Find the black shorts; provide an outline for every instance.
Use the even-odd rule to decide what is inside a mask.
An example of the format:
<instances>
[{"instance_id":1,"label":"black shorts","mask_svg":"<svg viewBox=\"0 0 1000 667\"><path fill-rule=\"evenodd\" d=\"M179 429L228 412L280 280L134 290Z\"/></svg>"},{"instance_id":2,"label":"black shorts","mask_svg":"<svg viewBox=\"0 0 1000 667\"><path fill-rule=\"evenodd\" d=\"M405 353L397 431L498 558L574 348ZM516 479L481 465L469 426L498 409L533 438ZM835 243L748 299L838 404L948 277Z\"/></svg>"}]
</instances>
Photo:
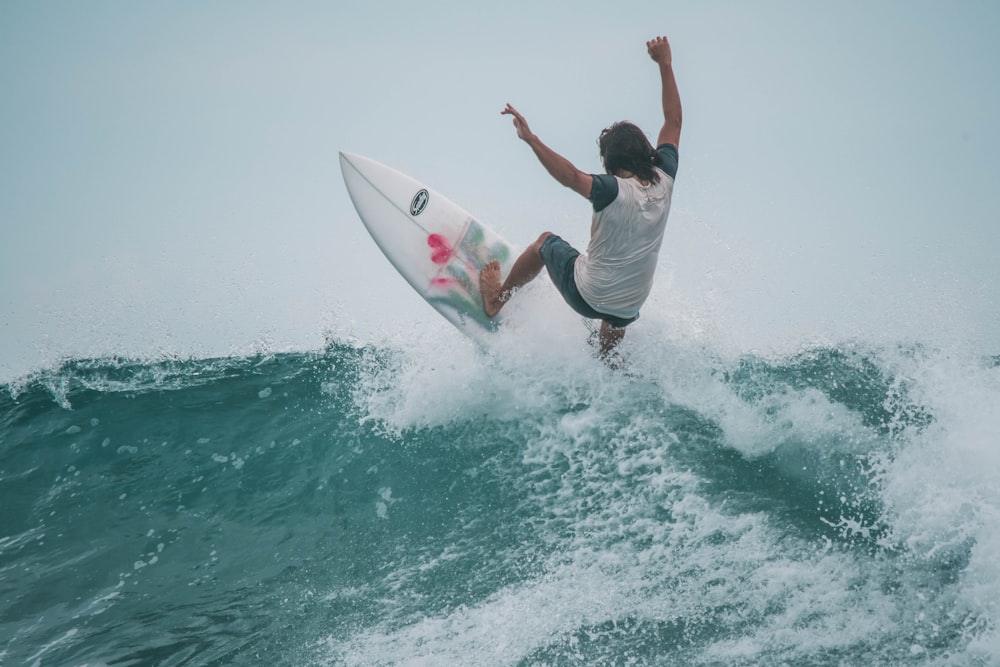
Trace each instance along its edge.
<instances>
[{"instance_id":1,"label":"black shorts","mask_svg":"<svg viewBox=\"0 0 1000 667\"><path fill-rule=\"evenodd\" d=\"M574 271L575 263L580 253L563 239L555 234L550 234L542 244L539 251L551 279L569 306L576 312L585 318L602 320L617 328L623 328L630 324L638 319L638 314L631 318L623 318L599 312L589 305L580 294L575 284Z\"/></svg>"}]
</instances>

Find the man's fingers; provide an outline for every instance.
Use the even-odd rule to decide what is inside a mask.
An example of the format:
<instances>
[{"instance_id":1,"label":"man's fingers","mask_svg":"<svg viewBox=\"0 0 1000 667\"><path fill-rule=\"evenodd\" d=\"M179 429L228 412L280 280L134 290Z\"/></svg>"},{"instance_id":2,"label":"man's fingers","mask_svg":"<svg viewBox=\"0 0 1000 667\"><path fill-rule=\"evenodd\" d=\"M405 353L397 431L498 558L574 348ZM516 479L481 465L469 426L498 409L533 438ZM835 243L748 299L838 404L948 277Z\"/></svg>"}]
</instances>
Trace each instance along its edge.
<instances>
[{"instance_id":1,"label":"man's fingers","mask_svg":"<svg viewBox=\"0 0 1000 667\"><path fill-rule=\"evenodd\" d=\"M509 106L501 112L502 115L505 114L514 116L515 121L525 122L523 116L517 111L512 107Z\"/></svg>"}]
</instances>

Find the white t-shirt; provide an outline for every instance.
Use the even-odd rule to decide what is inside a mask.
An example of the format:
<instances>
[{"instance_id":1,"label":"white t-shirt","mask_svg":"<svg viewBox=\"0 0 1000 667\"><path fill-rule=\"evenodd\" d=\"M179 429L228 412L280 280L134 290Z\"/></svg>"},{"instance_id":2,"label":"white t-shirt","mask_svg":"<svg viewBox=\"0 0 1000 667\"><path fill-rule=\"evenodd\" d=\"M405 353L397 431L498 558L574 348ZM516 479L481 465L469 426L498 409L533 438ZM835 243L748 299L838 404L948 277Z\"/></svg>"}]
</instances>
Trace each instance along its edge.
<instances>
[{"instance_id":1,"label":"white t-shirt","mask_svg":"<svg viewBox=\"0 0 1000 667\"><path fill-rule=\"evenodd\" d=\"M644 185L635 178L616 178L618 194L610 203L595 211L592 221L591 237L586 254L579 256L575 263L574 277L577 288L583 299L599 312L623 318L634 318L650 292L670 206L674 180L673 176L656 167L660 177L658 182ZM676 148L669 146L674 152L672 171L676 174Z\"/></svg>"}]
</instances>

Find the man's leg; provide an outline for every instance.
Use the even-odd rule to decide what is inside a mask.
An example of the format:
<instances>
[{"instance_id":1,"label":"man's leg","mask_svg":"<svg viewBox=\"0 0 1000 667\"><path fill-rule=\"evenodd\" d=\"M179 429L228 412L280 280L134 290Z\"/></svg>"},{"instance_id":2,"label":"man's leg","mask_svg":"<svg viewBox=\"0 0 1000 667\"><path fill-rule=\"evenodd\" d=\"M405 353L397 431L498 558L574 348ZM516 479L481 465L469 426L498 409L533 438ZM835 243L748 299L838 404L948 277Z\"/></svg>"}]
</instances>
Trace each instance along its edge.
<instances>
[{"instance_id":1,"label":"man's leg","mask_svg":"<svg viewBox=\"0 0 1000 667\"><path fill-rule=\"evenodd\" d=\"M607 360L614 349L624 337L626 330L625 328L618 328L613 326L606 321L602 321L599 338L600 346L600 354L601 358Z\"/></svg>"},{"instance_id":2,"label":"man's leg","mask_svg":"<svg viewBox=\"0 0 1000 667\"><path fill-rule=\"evenodd\" d=\"M517 258L505 281L501 284L499 262L495 260L488 263L482 270L479 278L480 288L486 313L490 317L495 317L510 298L513 292L535 278L544 266L540 251L541 246L551 233L545 232Z\"/></svg>"}]
</instances>

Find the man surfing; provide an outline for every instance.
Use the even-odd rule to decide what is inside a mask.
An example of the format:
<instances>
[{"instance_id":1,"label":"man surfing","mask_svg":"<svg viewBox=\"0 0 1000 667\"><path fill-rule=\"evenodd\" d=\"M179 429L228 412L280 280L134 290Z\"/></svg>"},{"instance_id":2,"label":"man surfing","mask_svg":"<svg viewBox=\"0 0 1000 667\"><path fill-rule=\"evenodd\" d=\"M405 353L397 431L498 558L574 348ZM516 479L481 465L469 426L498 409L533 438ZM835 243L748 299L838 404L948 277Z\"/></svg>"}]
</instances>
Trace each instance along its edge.
<instances>
[{"instance_id":1,"label":"man surfing","mask_svg":"<svg viewBox=\"0 0 1000 667\"><path fill-rule=\"evenodd\" d=\"M570 308L586 318L601 320L599 353L605 360L624 336L626 327L639 318L639 310L649 294L668 214L677 166L682 114L680 99L672 67L672 53L666 36L647 41L647 50L660 72L664 121L655 150L641 130L632 123L621 121L603 130L597 142L606 174L594 175L583 172L547 146L531 131L525 118L509 103L500 114L512 116L517 135L531 147L539 161L556 181L588 199L593 207L591 235L586 254L582 254L557 235L545 231L519 257L502 283L498 261L489 262L479 275L480 288L486 313L494 318L517 289L534 279L544 266Z\"/></svg>"}]
</instances>

